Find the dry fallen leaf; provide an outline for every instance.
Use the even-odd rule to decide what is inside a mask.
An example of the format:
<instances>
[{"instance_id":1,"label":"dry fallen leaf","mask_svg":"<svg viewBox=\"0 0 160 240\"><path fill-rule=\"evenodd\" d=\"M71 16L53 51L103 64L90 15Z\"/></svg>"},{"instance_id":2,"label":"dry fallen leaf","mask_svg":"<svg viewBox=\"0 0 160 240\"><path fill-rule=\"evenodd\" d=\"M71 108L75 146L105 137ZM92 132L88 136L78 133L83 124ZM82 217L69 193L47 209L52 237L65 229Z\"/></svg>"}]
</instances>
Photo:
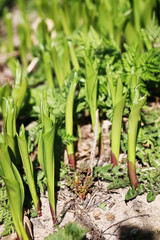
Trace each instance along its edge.
<instances>
[{"instance_id":1,"label":"dry fallen leaf","mask_svg":"<svg viewBox=\"0 0 160 240\"><path fill-rule=\"evenodd\" d=\"M101 215L101 211L99 209L95 209L93 212L93 218L94 216L95 220L99 220L101 218L99 216Z\"/></svg>"},{"instance_id":2,"label":"dry fallen leaf","mask_svg":"<svg viewBox=\"0 0 160 240\"><path fill-rule=\"evenodd\" d=\"M31 223L28 217L26 216L24 216L24 226L29 239L29 240L33 240L32 228Z\"/></svg>"},{"instance_id":3,"label":"dry fallen leaf","mask_svg":"<svg viewBox=\"0 0 160 240\"><path fill-rule=\"evenodd\" d=\"M113 221L115 219L115 215L110 213L107 213L106 216L108 221Z\"/></svg>"}]
</instances>

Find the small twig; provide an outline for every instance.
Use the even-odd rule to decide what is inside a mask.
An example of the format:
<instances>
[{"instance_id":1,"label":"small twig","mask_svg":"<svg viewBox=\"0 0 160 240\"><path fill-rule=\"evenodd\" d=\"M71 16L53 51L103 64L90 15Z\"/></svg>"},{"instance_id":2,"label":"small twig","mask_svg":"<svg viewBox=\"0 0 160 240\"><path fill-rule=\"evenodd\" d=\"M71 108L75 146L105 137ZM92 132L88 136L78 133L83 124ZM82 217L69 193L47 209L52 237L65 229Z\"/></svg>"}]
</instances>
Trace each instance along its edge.
<instances>
[{"instance_id":1,"label":"small twig","mask_svg":"<svg viewBox=\"0 0 160 240\"><path fill-rule=\"evenodd\" d=\"M66 214L67 210L68 212L69 210L71 207L71 206L75 204L75 198L71 198L65 202L64 205L64 206L61 212L60 211L58 218L57 216L58 220L58 224L60 224L61 223L63 219L65 214Z\"/></svg>"},{"instance_id":2,"label":"small twig","mask_svg":"<svg viewBox=\"0 0 160 240\"><path fill-rule=\"evenodd\" d=\"M37 64L39 60L38 56L37 58L36 56L31 62L27 68L27 72L30 73L31 73Z\"/></svg>"},{"instance_id":3,"label":"small twig","mask_svg":"<svg viewBox=\"0 0 160 240\"><path fill-rule=\"evenodd\" d=\"M89 231L92 236L92 240L97 240L97 239L101 240L105 240L105 237L102 236L102 234L101 230L98 229L96 225L92 223L90 216L88 214L88 210L86 213L86 209L81 209L79 205L76 205L77 213L76 212L77 221L83 226L89 228Z\"/></svg>"},{"instance_id":4,"label":"small twig","mask_svg":"<svg viewBox=\"0 0 160 240\"><path fill-rule=\"evenodd\" d=\"M134 216L127 218L114 224L113 224L106 229L107 230L102 231L102 234L105 235L108 233L104 233L111 228L120 224L134 218L143 217L150 217L150 215L148 214L141 214L143 215Z\"/></svg>"},{"instance_id":5,"label":"small twig","mask_svg":"<svg viewBox=\"0 0 160 240\"><path fill-rule=\"evenodd\" d=\"M99 115L99 111L97 108L96 113L96 118L94 132L94 137L93 144L91 150L90 162L91 176L93 176L94 158L95 160L96 147L98 132L98 123Z\"/></svg>"}]
</instances>

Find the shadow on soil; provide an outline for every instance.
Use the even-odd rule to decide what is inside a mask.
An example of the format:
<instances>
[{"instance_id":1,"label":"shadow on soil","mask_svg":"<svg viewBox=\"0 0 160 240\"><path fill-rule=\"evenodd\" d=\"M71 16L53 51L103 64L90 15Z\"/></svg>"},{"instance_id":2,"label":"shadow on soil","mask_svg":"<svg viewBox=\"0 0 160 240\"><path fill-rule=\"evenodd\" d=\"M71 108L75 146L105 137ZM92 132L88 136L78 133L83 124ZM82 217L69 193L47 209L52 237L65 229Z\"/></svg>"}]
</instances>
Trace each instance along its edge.
<instances>
[{"instance_id":1,"label":"shadow on soil","mask_svg":"<svg viewBox=\"0 0 160 240\"><path fill-rule=\"evenodd\" d=\"M119 228L119 236L118 240L156 240L157 238L155 237L155 233L153 231L146 229L141 229L136 226L130 226L126 225Z\"/></svg>"}]
</instances>

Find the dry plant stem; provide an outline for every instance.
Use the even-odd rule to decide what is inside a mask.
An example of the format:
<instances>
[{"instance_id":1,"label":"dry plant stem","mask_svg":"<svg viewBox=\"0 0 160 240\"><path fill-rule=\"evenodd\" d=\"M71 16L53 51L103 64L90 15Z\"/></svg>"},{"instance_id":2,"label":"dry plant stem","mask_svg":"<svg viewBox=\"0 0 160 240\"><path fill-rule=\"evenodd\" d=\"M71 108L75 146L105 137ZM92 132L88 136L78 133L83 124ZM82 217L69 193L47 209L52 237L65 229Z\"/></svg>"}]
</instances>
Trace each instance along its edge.
<instances>
[{"instance_id":1,"label":"dry plant stem","mask_svg":"<svg viewBox=\"0 0 160 240\"><path fill-rule=\"evenodd\" d=\"M104 147L103 138L102 134L100 134L99 145L99 157L102 158L105 156L105 152Z\"/></svg>"},{"instance_id":2,"label":"dry plant stem","mask_svg":"<svg viewBox=\"0 0 160 240\"><path fill-rule=\"evenodd\" d=\"M113 152L111 152L111 161L113 164L113 166L117 166L118 164L117 160Z\"/></svg>"},{"instance_id":3,"label":"dry plant stem","mask_svg":"<svg viewBox=\"0 0 160 240\"><path fill-rule=\"evenodd\" d=\"M138 183L139 183L136 176L136 168L134 164L128 160L128 172L131 184L131 186L134 186L136 190L137 186L138 188Z\"/></svg>"},{"instance_id":4,"label":"dry plant stem","mask_svg":"<svg viewBox=\"0 0 160 240\"><path fill-rule=\"evenodd\" d=\"M75 155L74 154L70 154L69 157L69 164L73 169L77 169L76 168Z\"/></svg>"}]
</instances>

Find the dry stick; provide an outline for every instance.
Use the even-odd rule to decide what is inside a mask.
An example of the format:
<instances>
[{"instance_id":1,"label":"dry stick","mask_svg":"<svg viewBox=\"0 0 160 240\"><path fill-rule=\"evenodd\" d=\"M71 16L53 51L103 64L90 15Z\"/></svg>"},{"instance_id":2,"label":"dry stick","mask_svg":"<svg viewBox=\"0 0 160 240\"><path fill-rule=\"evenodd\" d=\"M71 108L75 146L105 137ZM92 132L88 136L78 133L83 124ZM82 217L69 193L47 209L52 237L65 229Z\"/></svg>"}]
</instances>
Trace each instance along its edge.
<instances>
[{"instance_id":1,"label":"dry stick","mask_svg":"<svg viewBox=\"0 0 160 240\"><path fill-rule=\"evenodd\" d=\"M117 225L127 221L134 218L143 217L150 217L150 215L148 214L140 214L142 215L134 216L130 217L116 223L108 227L106 230L102 231L103 236L104 235L108 233L105 233L106 231L115 226L117 226Z\"/></svg>"},{"instance_id":2,"label":"dry stick","mask_svg":"<svg viewBox=\"0 0 160 240\"><path fill-rule=\"evenodd\" d=\"M91 150L90 162L90 166L91 176L93 175L94 159L95 159L96 147L97 140L98 134L98 123L99 115L99 111L97 108L96 113L96 118L94 132L94 137L93 144Z\"/></svg>"},{"instance_id":3,"label":"dry stick","mask_svg":"<svg viewBox=\"0 0 160 240\"><path fill-rule=\"evenodd\" d=\"M36 56L31 62L27 68L27 73L31 73L36 66L39 60L38 56L37 58Z\"/></svg>"},{"instance_id":4,"label":"dry stick","mask_svg":"<svg viewBox=\"0 0 160 240\"><path fill-rule=\"evenodd\" d=\"M101 240L105 240L105 237L102 236L102 233L100 229L98 229L98 227L93 223L92 222L90 216L88 214L88 210L84 209L86 208L81 208L79 205L79 204L74 205L76 206L76 217L78 221L79 222L83 225L82 226L86 227L90 229L89 231L91 232L92 238L94 240L100 239Z\"/></svg>"}]
</instances>

